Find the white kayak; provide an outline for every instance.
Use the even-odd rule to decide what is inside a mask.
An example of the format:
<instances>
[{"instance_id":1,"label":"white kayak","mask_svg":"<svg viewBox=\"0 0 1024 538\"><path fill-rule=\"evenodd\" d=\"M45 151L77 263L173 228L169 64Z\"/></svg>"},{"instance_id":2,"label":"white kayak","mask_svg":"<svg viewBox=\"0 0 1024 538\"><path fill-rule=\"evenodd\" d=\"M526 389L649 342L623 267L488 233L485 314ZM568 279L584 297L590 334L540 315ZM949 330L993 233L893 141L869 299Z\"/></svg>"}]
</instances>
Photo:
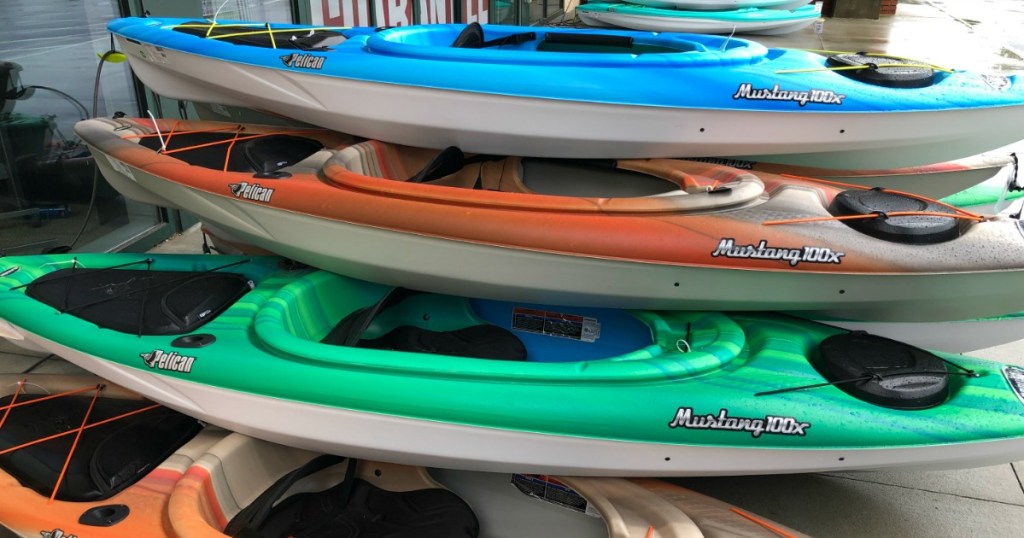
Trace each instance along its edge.
<instances>
[{"instance_id":1,"label":"white kayak","mask_svg":"<svg viewBox=\"0 0 1024 538\"><path fill-rule=\"evenodd\" d=\"M215 538L241 529L282 532L304 536L318 535L317 530L345 528L356 532L342 536L437 537L470 537L507 538L525 536L571 536L577 538L605 538L649 537L668 538L805 536L782 525L682 487L654 479L589 478L476 472L432 469L364 460L356 462L328 456L233 434L213 446L191 466L173 490L168 505L168 516L177 535L195 538ZM276 485L284 499L266 492ZM269 512L265 515L255 513L262 506ZM286 494L282 484L294 483ZM301 510L302 518L290 517Z\"/></svg>"},{"instance_id":2,"label":"white kayak","mask_svg":"<svg viewBox=\"0 0 1024 538\"><path fill-rule=\"evenodd\" d=\"M820 17L814 6L806 6L790 11L773 9L746 8L737 10L716 12L687 10L621 3L587 3L576 8L576 13L586 25L600 27L618 27L632 29L665 32L684 32L710 34L741 34L782 35L795 32L810 25Z\"/></svg>"},{"instance_id":3,"label":"white kayak","mask_svg":"<svg viewBox=\"0 0 1024 538\"><path fill-rule=\"evenodd\" d=\"M754 8L788 10L792 10L808 4L813 0L629 0L633 4L666 7L683 10L704 11L724 11L748 8Z\"/></svg>"}]
</instances>

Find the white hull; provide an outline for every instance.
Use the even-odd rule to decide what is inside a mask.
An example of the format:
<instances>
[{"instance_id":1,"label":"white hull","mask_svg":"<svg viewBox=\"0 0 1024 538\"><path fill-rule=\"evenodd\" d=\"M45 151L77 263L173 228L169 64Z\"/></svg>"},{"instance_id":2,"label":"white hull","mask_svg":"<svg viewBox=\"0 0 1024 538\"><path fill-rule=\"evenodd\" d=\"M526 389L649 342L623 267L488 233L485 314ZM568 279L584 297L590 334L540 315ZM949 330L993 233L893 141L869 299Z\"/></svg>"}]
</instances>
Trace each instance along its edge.
<instances>
[{"instance_id":1,"label":"white hull","mask_svg":"<svg viewBox=\"0 0 1024 538\"><path fill-rule=\"evenodd\" d=\"M797 450L687 446L613 441L480 428L396 417L307 404L221 389L124 366L67 347L9 324L7 328L85 369L155 401L209 423L265 440L304 449L405 464L483 471L558 474L585 476L707 476L773 474L865 470L958 468L991 465L1019 459L1024 450L1024 439L1017 439L924 447L859 450Z\"/></svg>"},{"instance_id":2,"label":"white hull","mask_svg":"<svg viewBox=\"0 0 1024 538\"><path fill-rule=\"evenodd\" d=\"M851 330L858 330L904 342L925 349L950 353L964 353L1009 343L1024 339L1024 317L1011 316L949 322L875 322L826 320L822 322Z\"/></svg>"},{"instance_id":3,"label":"white hull","mask_svg":"<svg viewBox=\"0 0 1024 538\"><path fill-rule=\"evenodd\" d=\"M551 476L538 477L517 476L524 481L550 485L551 490L525 492L512 486L515 475L407 466L362 459L354 470L355 476L385 491L400 492L439 488L453 492L469 504L480 525L479 536L490 538L512 538L556 535L577 538L632 538L648 535L664 538L709 538L725 536L778 538L780 532L793 537L805 535L759 517L753 520L733 506L667 482L650 479L599 478ZM179 481L168 503L172 526L183 520L179 534L190 537L196 534L195 520L202 509L222 512L225 519L232 519L260 493L270 488L283 476L316 457L316 453L270 443L235 433L210 448L192 467L193 476L209 478ZM294 485L290 493L322 491L339 484L347 474L343 463L302 478ZM197 496L207 502L196 504Z\"/></svg>"},{"instance_id":4,"label":"white hull","mask_svg":"<svg viewBox=\"0 0 1024 538\"><path fill-rule=\"evenodd\" d=\"M729 156L761 161L841 168L886 168L938 162L980 153L1021 137L1016 115L999 108L937 112L873 113L792 113L660 108L518 97L432 89L302 74L240 64L168 50L158 61L142 59L142 46L118 37L122 50L129 55L135 75L167 97L269 110L298 120L357 135L406 145L437 148L456 146L467 152L545 157L602 158L693 157Z\"/></svg>"},{"instance_id":5,"label":"white hull","mask_svg":"<svg viewBox=\"0 0 1024 538\"><path fill-rule=\"evenodd\" d=\"M639 15L611 12L597 12L578 10L576 12L582 21L591 26L612 26L638 30L714 34L727 34L734 33L765 35L782 35L794 32L808 26L814 22L815 18L784 21L764 21L735 23L731 21L706 18L690 18L650 15Z\"/></svg>"},{"instance_id":6,"label":"white hull","mask_svg":"<svg viewBox=\"0 0 1024 538\"><path fill-rule=\"evenodd\" d=\"M748 8L791 10L807 5L813 0L632 0L628 3L684 10L703 11L727 11Z\"/></svg>"}]
</instances>

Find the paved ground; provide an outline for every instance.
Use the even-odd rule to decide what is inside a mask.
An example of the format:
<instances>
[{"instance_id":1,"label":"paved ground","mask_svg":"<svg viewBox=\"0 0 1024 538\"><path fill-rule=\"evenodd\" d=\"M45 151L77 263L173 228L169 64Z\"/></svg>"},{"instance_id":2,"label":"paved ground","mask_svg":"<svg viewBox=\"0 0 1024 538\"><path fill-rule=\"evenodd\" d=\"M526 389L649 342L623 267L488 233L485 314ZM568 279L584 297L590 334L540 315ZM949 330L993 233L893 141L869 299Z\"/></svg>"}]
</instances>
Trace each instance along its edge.
<instances>
[{"instance_id":1,"label":"paved ground","mask_svg":"<svg viewBox=\"0 0 1024 538\"><path fill-rule=\"evenodd\" d=\"M756 477L677 479L680 483L816 536L994 536L1024 536L1024 461L1018 463L966 470L917 472L841 473ZM796 35L764 39L765 44L831 50L881 50L930 61L947 67L1003 71L1024 71L1021 53L1024 43L1017 33L1024 23L1024 8L1019 0L902 0L897 16L874 21L832 19L825 23L823 34L815 34L813 27ZM41 361L41 357L0 347L0 372L17 372L36 367L39 371L67 371L76 367L55 359ZM1024 364L1024 341L979 351L973 355ZM200 238L195 229L162 245L157 250L176 252L199 252Z\"/></svg>"}]
</instances>

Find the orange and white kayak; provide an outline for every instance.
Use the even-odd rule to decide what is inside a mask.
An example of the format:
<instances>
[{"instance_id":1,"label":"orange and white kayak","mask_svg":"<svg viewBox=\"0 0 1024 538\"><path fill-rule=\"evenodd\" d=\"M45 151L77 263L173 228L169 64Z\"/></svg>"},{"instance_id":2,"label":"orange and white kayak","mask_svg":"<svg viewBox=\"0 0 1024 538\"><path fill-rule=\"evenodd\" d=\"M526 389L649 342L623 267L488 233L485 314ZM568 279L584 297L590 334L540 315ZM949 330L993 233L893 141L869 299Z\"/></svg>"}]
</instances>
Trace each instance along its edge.
<instances>
[{"instance_id":1,"label":"orange and white kayak","mask_svg":"<svg viewBox=\"0 0 1024 538\"><path fill-rule=\"evenodd\" d=\"M18 536L29 538L106 538L174 536L165 506L172 489L190 465L228 432L214 427L203 428L198 421L142 399L139 395L90 375L0 375L0 469L0 524ZM78 437L76 429L85 423L86 427ZM31 444L35 440L51 437L47 441Z\"/></svg>"},{"instance_id":2,"label":"orange and white kayak","mask_svg":"<svg viewBox=\"0 0 1024 538\"><path fill-rule=\"evenodd\" d=\"M441 152L370 141L358 142L330 131L169 120L128 120L87 119L76 126L108 181L126 196L163 206L183 208L237 240L330 271L380 283L454 295L572 305L655 309L778 310L882 321L955 320L1015 313L1023 302L1024 238L1018 220L1009 216L981 217L934 201L896 191L863 188L675 159L580 161L463 155L455 148Z\"/></svg>"},{"instance_id":3,"label":"orange and white kayak","mask_svg":"<svg viewBox=\"0 0 1024 538\"><path fill-rule=\"evenodd\" d=\"M233 433L216 444L193 464L175 486L168 503L171 525L178 536L193 538L218 538L246 531L261 536L316 536L329 528L334 536L379 536L419 538L558 536L606 538L795 537L804 535L782 525L682 487L657 479L589 478L540 475L522 475L436 469L326 456Z\"/></svg>"},{"instance_id":4,"label":"orange and white kayak","mask_svg":"<svg viewBox=\"0 0 1024 538\"><path fill-rule=\"evenodd\" d=\"M223 538L258 529L260 536L318 535L310 526L319 521L322 529L388 530L393 537L517 536L529 529L534 537L556 532L560 536L691 538L719 536L769 537L802 535L780 524L671 483L653 479L579 478L440 470L370 461L357 462L263 441L210 426L200 427L199 422L142 399L139 395L91 375L0 375L0 536L6 531L23 538L118 538L135 537ZM250 514L268 502L267 491L315 459L323 470L297 477L279 505L269 512L269 522ZM298 508L308 509L301 528L282 524ZM348 484L353 488L344 503L338 493ZM72 455L64 474L60 472L67 451ZM167 452L166 460L152 462L152 457Z\"/></svg>"}]
</instances>

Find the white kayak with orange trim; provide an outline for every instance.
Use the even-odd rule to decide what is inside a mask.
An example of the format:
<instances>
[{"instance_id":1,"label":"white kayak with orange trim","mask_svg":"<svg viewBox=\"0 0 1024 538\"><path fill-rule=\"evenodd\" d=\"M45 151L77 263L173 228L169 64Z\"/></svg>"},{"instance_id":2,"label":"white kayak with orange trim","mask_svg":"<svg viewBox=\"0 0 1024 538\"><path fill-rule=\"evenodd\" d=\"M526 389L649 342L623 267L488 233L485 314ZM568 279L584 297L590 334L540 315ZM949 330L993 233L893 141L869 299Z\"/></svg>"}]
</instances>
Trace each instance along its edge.
<instances>
[{"instance_id":1,"label":"white kayak with orange trim","mask_svg":"<svg viewBox=\"0 0 1024 538\"><path fill-rule=\"evenodd\" d=\"M157 121L170 147L163 151L151 120L85 120L76 126L108 181L126 196L188 211L238 240L319 268L365 280L439 293L535 303L653 309L776 310L871 321L948 321L1000 315L1018 311L1024 302L1024 236L1016 218L975 216L926 199L897 192L837 187L822 182L682 160L573 161L463 155L369 141L356 144L336 132L207 122ZM221 137L209 146L215 130Z\"/></svg>"},{"instance_id":2,"label":"white kayak with orange trim","mask_svg":"<svg viewBox=\"0 0 1024 538\"><path fill-rule=\"evenodd\" d=\"M364 460L354 463L351 469L343 458L330 460L319 454L233 434L212 447L191 466L170 495L169 516L176 534L194 538L221 538L225 528L284 531L299 535L316 535L316 520L324 527L353 529L351 536L369 535L417 538L560 536L605 538L796 537L804 535L782 525L682 487L658 479L587 478L538 475L519 475L424 468ZM262 494L289 474L319 458L323 467L305 476L293 476L293 488L276 503ZM259 504L276 506L261 525L239 523ZM301 520L286 529L281 523L304 502L308 506ZM346 476L352 471L348 505L340 506L336 500L344 495ZM428 506L432 517L417 518L418 506Z\"/></svg>"},{"instance_id":3,"label":"white kayak with orange trim","mask_svg":"<svg viewBox=\"0 0 1024 538\"><path fill-rule=\"evenodd\" d=\"M176 537L167 514L167 499L185 470L228 432L215 427L202 428L197 421L161 407L139 413L134 421L128 416L82 430L79 440L73 442L78 425L95 423L154 405L135 393L92 375L0 374L0 536L4 529L23 538L71 538ZM171 436L152 436L159 443L176 437L181 446L151 446L142 437L169 421L176 422ZM28 445L44 437L60 435L49 441ZM176 433L188 434L188 440L177 437ZM165 459L159 460L163 451L169 452ZM62 474L63 462L70 461ZM90 402L98 392L98 400Z\"/></svg>"}]
</instances>

